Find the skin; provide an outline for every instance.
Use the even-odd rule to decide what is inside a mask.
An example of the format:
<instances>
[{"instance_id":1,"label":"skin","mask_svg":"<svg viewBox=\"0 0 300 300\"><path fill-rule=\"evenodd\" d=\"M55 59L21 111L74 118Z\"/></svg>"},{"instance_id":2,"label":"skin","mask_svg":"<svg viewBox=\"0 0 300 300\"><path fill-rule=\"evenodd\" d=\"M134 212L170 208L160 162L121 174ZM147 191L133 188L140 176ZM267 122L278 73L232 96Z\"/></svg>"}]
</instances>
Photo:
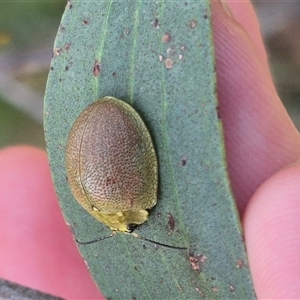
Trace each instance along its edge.
<instances>
[{"instance_id":1,"label":"skin","mask_svg":"<svg viewBox=\"0 0 300 300\"><path fill-rule=\"evenodd\" d=\"M250 270L252 275L257 297L261 299L288 299L300 297L300 262L299 258L300 238L300 181L300 138L277 95L271 78L266 55L259 30L259 25L251 4L247 1L242 2L228 2L226 6L216 2L212 2L214 39L216 50L217 76L221 118L223 122L229 173L232 186L243 223ZM0 211L2 212L0 220L0 238L1 242L0 261L0 277L8 279L40 290L67 298L98 299L102 297L93 282L78 252L71 235L62 217L51 180L46 153L36 148L24 146L17 146L0 150Z\"/></svg>"}]
</instances>

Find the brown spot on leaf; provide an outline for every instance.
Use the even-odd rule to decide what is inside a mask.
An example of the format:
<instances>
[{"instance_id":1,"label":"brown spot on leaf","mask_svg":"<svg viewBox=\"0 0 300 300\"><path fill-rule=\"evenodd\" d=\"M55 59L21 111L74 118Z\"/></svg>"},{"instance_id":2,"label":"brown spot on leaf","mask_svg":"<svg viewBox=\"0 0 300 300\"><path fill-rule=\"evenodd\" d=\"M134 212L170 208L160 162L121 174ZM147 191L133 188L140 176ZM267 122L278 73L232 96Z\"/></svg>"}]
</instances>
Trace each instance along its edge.
<instances>
[{"instance_id":1,"label":"brown spot on leaf","mask_svg":"<svg viewBox=\"0 0 300 300\"><path fill-rule=\"evenodd\" d=\"M196 258L198 257L190 256L189 259L189 261L191 265L193 270L198 271L200 271L200 264L198 259Z\"/></svg>"},{"instance_id":2,"label":"brown spot on leaf","mask_svg":"<svg viewBox=\"0 0 300 300\"><path fill-rule=\"evenodd\" d=\"M53 57L59 56L61 52L61 48L55 48L53 51Z\"/></svg>"},{"instance_id":3,"label":"brown spot on leaf","mask_svg":"<svg viewBox=\"0 0 300 300\"><path fill-rule=\"evenodd\" d=\"M101 69L101 65L99 61L97 60L96 59L93 69L93 73L95 77L99 76Z\"/></svg>"},{"instance_id":4,"label":"brown spot on leaf","mask_svg":"<svg viewBox=\"0 0 300 300\"><path fill-rule=\"evenodd\" d=\"M201 272L201 267L205 262L207 258L205 255L200 254L192 255L190 253L189 260L189 261L192 267L192 269L198 272Z\"/></svg>"},{"instance_id":5,"label":"brown spot on leaf","mask_svg":"<svg viewBox=\"0 0 300 300\"><path fill-rule=\"evenodd\" d=\"M172 60L169 58L168 57L165 61L165 66L167 69L171 69L172 68L174 64Z\"/></svg>"},{"instance_id":6,"label":"brown spot on leaf","mask_svg":"<svg viewBox=\"0 0 300 300\"><path fill-rule=\"evenodd\" d=\"M219 106L220 105L216 106L217 116L218 119L221 119L220 110Z\"/></svg>"},{"instance_id":7,"label":"brown spot on leaf","mask_svg":"<svg viewBox=\"0 0 300 300\"><path fill-rule=\"evenodd\" d=\"M245 265L243 260L241 259L237 259L236 264L236 268L243 268Z\"/></svg>"},{"instance_id":8,"label":"brown spot on leaf","mask_svg":"<svg viewBox=\"0 0 300 300\"><path fill-rule=\"evenodd\" d=\"M190 24L190 28L194 29L197 25L197 21L193 19L194 20L191 20Z\"/></svg>"},{"instance_id":9,"label":"brown spot on leaf","mask_svg":"<svg viewBox=\"0 0 300 300\"><path fill-rule=\"evenodd\" d=\"M172 38L171 39L171 35L169 33L165 33L162 38L162 42L165 43L170 43Z\"/></svg>"},{"instance_id":10,"label":"brown spot on leaf","mask_svg":"<svg viewBox=\"0 0 300 300\"><path fill-rule=\"evenodd\" d=\"M68 51L69 51L71 44L70 43L66 43L64 47L65 50Z\"/></svg>"},{"instance_id":11,"label":"brown spot on leaf","mask_svg":"<svg viewBox=\"0 0 300 300\"><path fill-rule=\"evenodd\" d=\"M171 230L174 231L175 227L175 220L172 214L169 214L169 216L168 225Z\"/></svg>"}]
</instances>

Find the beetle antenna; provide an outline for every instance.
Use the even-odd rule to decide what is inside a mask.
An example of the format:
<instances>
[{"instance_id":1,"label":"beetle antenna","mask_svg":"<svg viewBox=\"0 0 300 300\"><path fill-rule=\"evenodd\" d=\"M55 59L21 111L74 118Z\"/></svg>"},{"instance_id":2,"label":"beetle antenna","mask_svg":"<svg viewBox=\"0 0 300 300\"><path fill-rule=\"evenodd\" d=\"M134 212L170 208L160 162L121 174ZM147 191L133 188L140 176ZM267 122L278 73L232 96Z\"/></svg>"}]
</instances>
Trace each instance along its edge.
<instances>
[{"instance_id":1,"label":"beetle antenna","mask_svg":"<svg viewBox=\"0 0 300 300\"><path fill-rule=\"evenodd\" d=\"M132 233L128 233L135 237L142 240L149 242L153 244L161 246L172 249L182 250L186 250L189 248L185 247L182 247L174 246L162 243L152 240L146 238L138 235L137 233L131 232Z\"/></svg>"},{"instance_id":2,"label":"beetle antenna","mask_svg":"<svg viewBox=\"0 0 300 300\"><path fill-rule=\"evenodd\" d=\"M110 234L110 235L102 237L102 238L95 239L90 241L84 242L80 241L77 239L74 240L79 244L84 245L86 245L96 243L96 242L104 240L109 238L113 236L114 236L115 233L114 232Z\"/></svg>"},{"instance_id":3,"label":"beetle antenna","mask_svg":"<svg viewBox=\"0 0 300 300\"><path fill-rule=\"evenodd\" d=\"M131 233L127 232L127 234L129 234L139 239L153 244L172 249L181 250L186 250L189 248L185 247L182 247L174 246L158 242L144 237L140 236L136 233L132 232ZM106 239L110 238L115 235L115 232L112 232L110 235L95 239L90 241L84 242L80 241L77 239L74 240L79 244L83 245L87 245L95 243Z\"/></svg>"}]
</instances>

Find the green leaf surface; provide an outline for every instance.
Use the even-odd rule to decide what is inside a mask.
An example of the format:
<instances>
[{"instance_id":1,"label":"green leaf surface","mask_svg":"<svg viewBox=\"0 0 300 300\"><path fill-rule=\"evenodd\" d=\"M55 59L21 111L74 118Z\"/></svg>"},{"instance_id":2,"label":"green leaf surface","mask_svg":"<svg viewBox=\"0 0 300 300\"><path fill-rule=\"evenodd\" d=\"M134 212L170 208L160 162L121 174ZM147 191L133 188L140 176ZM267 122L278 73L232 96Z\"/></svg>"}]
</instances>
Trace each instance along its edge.
<instances>
[{"instance_id":1,"label":"green leaf surface","mask_svg":"<svg viewBox=\"0 0 300 300\"><path fill-rule=\"evenodd\" d=\"M110 229L98 222L77 203L72 195L66 178L65 159L65 148L69 131L79 113L89 104L99 98L110 95L128 102L136 109L145 122L153 138L159 161L159 181L158 204L151 210L149 220L137 230L139 235L165 244L188 247L188 251L176 250L154 245L125 234L120 233L109 239L93 244L79 247L94 279L105 296L110 299L198 299L203 298L250 299L255 298L247 262L239 219L230 188L226 167L221 123L217 111L215 66L211 27L211 15L208 1L162 1L100 1L68 2L57 34L45 98L45 126L47 147L55 185L66 220L79 240L88 241L110 234Z\"/></svg>"}]
</instances>

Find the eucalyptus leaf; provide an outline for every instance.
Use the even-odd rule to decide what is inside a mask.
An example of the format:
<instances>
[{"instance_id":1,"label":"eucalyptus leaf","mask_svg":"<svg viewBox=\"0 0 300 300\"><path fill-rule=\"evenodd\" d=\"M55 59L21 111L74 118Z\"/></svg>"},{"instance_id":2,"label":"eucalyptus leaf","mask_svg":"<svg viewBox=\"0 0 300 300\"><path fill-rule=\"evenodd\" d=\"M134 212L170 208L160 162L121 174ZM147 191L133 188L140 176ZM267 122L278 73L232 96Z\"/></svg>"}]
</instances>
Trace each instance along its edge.
<instances>
[{"instance_id":1,"label":"eucalyptus leaf","mask_svg":"<svg viewBox=\"0 0 300 300\"><path fill-rule=\"evenodd\" d=\"M65 161L65 148L70 128L80 113L87 105L104 96L112 96L124 100L134 107L144 120L153 138L159 161L159 180L158 203L150 212L149 220L137 230L139 235L165 244L188 248L188 250L176 250L152 244L122 233L97 243L78 246L97 285L108 299L198 299L203 298L250 299L255 298L247 262L240 223L227 175L222 127L217 111L215 62L211 26L211 15L209 1L162 1L80 1L68 2L55 42L45 99L45 127L47 147L54 181L65 218L78 240L87 241L109 235L112 231L89 215L75 200L71 193L66 176Z\"/></svg>"}]
</instances>

